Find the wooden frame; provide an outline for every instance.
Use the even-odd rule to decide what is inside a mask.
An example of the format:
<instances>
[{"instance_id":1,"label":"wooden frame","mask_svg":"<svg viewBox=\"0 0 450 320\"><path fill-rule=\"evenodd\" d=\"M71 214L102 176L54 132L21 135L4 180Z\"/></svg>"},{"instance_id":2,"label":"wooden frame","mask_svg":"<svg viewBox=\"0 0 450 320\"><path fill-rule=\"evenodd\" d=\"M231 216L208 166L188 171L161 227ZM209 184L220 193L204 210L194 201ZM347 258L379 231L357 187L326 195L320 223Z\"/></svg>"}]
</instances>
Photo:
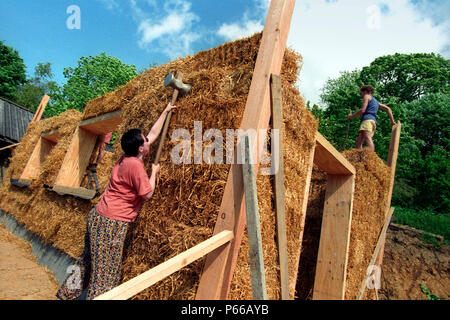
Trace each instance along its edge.
<instances>
[{"instance_id":1,"label":"wooden frame","mask_svg":"<svg viewBox=\"0 0 450 320\"><path fill-rule=\"evenodd\" d=\"M251 129L259 130L268 128L271 114L270 109L270 75L280 73L293 11L295 4L295 0L272 0L269 10L260 46L242 122L240 128L244 130ZM245 227L245 205L243 199L243 187L242 170L240 165L233 164L230 170L222 199L214 234L217 234L225 230L234 230L235 237L231 243L213 252L207 256L196 297L197 300L214 299L227 299ZM259 159L256 159L255 172L259 167Z\"/></svg>"},{"instance_id":2,"label":"wooden frame","mask_svg":"<svg viewBox=\"0 0 450 320\"><path fill-rule=\"evenodd\" d=\"M123 114L122 110L109 113L93 118L82 121L79 126L84 129L94 134L99 135L106 134L110 132L114 132L121 123L122 121L122 114Z\"/></svg>"},{"instance_id":3,"label":"wooden frame","mask_svg":"<svg viewBox=\"0 0 450 320\"><path fill-rule=\"evenodd\" d=\"M126 282L103 294L95 298L95 300L122 300L130 298L154 284L193 262L201 258L210 252L216 250L233 239L233 231L224 231L187 250L173 258Z\"/></svg>"},{"instance_id":4,"label":"wooden frame","mask_svg":"<svg viewBox=\"0 0 450 320\"><path fill-rule=\"evenodd\" d=\"M316 144L314 154L314 163L322 170L328 174L324 208L323 213L321 232L315 278L313 294L313 300L343 300L345 296L346 276L350 240L350 236L356 171L353 165L326 140L318 131L316 134Z\"/></svg>"},{"instance_id":5,"label":"wooden frame","mask_svg":"<svg viewBox=\"0 0 450 320\"><path fill-rule=\"evenodd\" d=\"M122 111L120 110L82 121L77 128L74 135L52 189L59 194L64 195L70 195L84 199L91 199L95 197L97 191L79 187L83 179L98 137L100 135L106 134L115 130L122 120ZM47 136L52 137L58 132L50 132Z\"/></svg>"},{"instance_id":6,"label":"wooden frame","mask_svg":"<svg viewBox=\"0 0 450 320\"><path fill-rule=\"evenodd\" d=\"M57 143L51 140L47 140L45 137L41 137L36 145L30 158L27 163L23 172L21 175L20 180L32 180L38 178L43 163L52 149L53 149L56 144Z\"/></svg>"}]
</instances>

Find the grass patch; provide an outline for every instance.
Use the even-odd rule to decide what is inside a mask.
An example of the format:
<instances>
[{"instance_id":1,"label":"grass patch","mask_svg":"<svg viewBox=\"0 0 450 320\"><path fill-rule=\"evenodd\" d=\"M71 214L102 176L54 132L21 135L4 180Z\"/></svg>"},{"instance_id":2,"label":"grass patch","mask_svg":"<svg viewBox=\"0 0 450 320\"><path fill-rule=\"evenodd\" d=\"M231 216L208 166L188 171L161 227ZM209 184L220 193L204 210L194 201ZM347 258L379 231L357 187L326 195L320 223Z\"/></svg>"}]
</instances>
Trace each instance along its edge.
<instances>
[{"instance_id":1,"label":"grass patch","mask_svg":"<svg viewBox=\"0 0 450 320\"><path fill-rule=\"evenodd\" d=\"M407 225L411 227L431 233L443 236L446 244L448 244L450 239L450 214L438 214L431 211L425 210L418 210L396 207L393 215L397 218L396 223L401 224ZM433 241L436 241L434 237L426 236L422 238L424 241L433 243Z\"/></svg>"}]
</instances>

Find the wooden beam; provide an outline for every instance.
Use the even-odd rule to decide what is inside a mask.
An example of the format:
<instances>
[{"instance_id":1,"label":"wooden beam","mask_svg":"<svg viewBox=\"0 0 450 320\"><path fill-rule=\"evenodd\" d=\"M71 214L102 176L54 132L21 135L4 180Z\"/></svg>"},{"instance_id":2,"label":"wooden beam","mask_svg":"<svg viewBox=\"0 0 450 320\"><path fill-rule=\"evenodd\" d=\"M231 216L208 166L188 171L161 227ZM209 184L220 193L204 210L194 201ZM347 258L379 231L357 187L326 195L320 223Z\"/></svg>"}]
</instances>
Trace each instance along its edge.
<instances>
[{"instance_id":1,"label":"wooden beam","mask_svg":"<svg viewBox=\"0 0 450 320\"><path fill-rule=\"evenodd\" d=\"M45 108L48 103L50 98L49 96L45 94L42 99L40 103L32 120L32 122L40 121L41 118L43 113L44 113Z\"/></svg>"},{"instance_id":2,"label":"wooden beam","mask_svg":"<svg viewBox=\"0 0 450 320\"><path fill-rule=\"evenodd\" d=\"M101 295L95 298L94 300L122 300L130 298L154 284L193 262L205 256L206 254L219 248L229 241L233 239L233 231L224 231L209 239L155 267Z\"/></svg>"},{"instance_id":3,"label":"wooden beam","mask_svg":"<svg viewBox=\"0 0 450 320\"><path fill-rule=\"evenodd\" d=\"M244 187L246 213L247 229L249 244L249 255L250 263L251 281L253 296L253 300L267 300L266 280L265 277L264 264L260 223L260 218L258 206L256 179L254 168L252 162L250 148L249 136L247 135L243 137L245 162L242 166Z\"/></svg>"},{"instance_id":4,"label":"wooden beam","mask_svg":"<svg viewBox=\"0 0 450 320\"><path fill-rule=\"evenodd\" d=\"M84 129L88 131L97 135L108 134L106 133L114 132L121 123L122 119L123 110L113 112L109 113L93 118L82 121L79 126Z\"/></svg>"},{"instance_id":5,"label":"wooden beam","mask_svg":"<svg viewBox=\"0 0 450 320\"><path fill-rule=\"evenodd\" d=\"M96 190L89 189L83 188L77 188L69 187L65 186L55 185L52 190L57 193L61 195L68 195L76 197L87 200L89 200L93 199L96 195Z\"/></svg>"},{"instance_id":6,"label":"wooden beam","mask_svg":"<svg viewBox=\"0 0 450 320\"><path fill-rule=\"evenodd\" d=\"M20 179L29 179L29 180L38 178L41 171L42 165L53 147L56 146L54 142L50 141L40 138L33 151L25 167L25 168L20 177Z\"/></svg>"},{"instance_id":7,"label":"wooden beam","mask_svg":"<svg viewBox=\"0 0 450 320\"><path fill-rule=\"evenodd\" d=\"M391 206L392 195L394 186L397 160L400 140L401 130L401 125L400 120L392 129L390 145L388 156L387 164L391 169L391 176L388 194L388 198L386 206L386 214L388 213ZM383 259L385 244L385 240L383 240L381 248L376 261L376 265L381 267Z\"/></svg>"},{"instance_id":8,"label":"wooden beam","mask_svg":"<svg viewBox=\"0 0 450 320\"><path fill-rule=\"evenodd\" d=\"M62 166L55 181L55 185L75 188L79 188L83 178L97 139L97 135L87 131L82 128L78 127L73 136L72 141L65 156Z\"/></svg>"},{"instance_id":9,"label":"wooden beam","mask_svg":"<svg viewBox=\"0 0 450 320\"><path fill-rule=\"evenodd\" d=\"M56 143L58 142L60 135L59 130L57 129L50 131L42 134L42 138L53 142Z\"/></svg>"},{"instance_id":10,"label":"wooden beam","mask_svg":"<svg viewBox=\"0 0 450 320\"><path fill-rule=\"evenodd\" d=\"M278 139L279 150L278 155L273 155L273 162L277 162L274 167L279 169L275 175L274 183L276 215L277 215L277 231L278 247L280 267L281 297L282 300L290 300L289 287L289 276L288 259L285 212L285 200L284 177L284 160L283 153L284 147L282 97L282 86L280 76L272 74L271 81L272 111L272 117L273 129L279 131L279 141Z\"/></svg>"},{"instance_id":11,"label":"wooden beam","mask_svg":"<svg viewBox=\"0 0 450 320\"><path fill-rule=\"evenodd\" d=\"M316 145L314 163L322 170L329 174L342 175L346 175L355 174L355 169L353 165L340 153L318 132L316 134Z\"/></svg>"},{"instance_id":12,"label":"wooden beam","mask_svg":"<svg viewBox=\"0 0 450 320\"><path fill-rule=\"evenodd\" d=\"M240 128L244 130L251 129L267 129L270 121L270 75L280 73L293 11L295 4L295 0L272 0L269 10L254 71L246 106ZM245 205L243 201L243 189L242 170L239 165L231 165L214 232L216 234L226 230L235 230L235 238L230 244L208 255L204 267L197 292L196 299L226 299L228 294L242 239L245 227ZM259 158L254 170L259 169Z\"/></svg>"},{"instance_id":13,"label":"wooden beam","mask_svg":"<svg viewBox=\"0 0 450 320\"><path fill-rule=\"evenodd\" d=\"M355 175L342 176L344 175L328 175L327 187L326 191L321 233L314 286L313 300L343 300L345 296L346 275L349 249L352 216L353 198L355 179Z\"/></svg>"},{"instance_id":14,"label":"wooden beam","mask_svg":"<svg viewBox=\"0 0 450 320\"><path fill-rule=\"evenodd\" d=\"M399 121L392 129L390 145L388 157L387 164L391 169L391 179L390 184L387 204L387 208L386 212L388 212L389 207L390 208L395 178L396 169L398 153L400 140L401 130L402 125Z\"/></svg>"},{"instance_id":15,"label":"wooden beam","mask_svg":"<svg viewBox=\"0 0 450 320\"><path fill-rule=\"evenodd\" d=\"M13 148L19 145L21 143L14 143L16 144L12 144L8 146L0 148L0 151L6 150L12 148Z\"/></svg>"},{"instance_id":16,"label":"wooden beam","mask_svg":"<svg viewBox=\"0 0 450 320\"><path fill-rule=\"evenodd\" d=\"M384 224L381 232L380 233L377 243L368 267L376 265L377 264L375 264L381 249L383 245L385 240L386 234L388 228L395 208L390 208L387 215L386 216ZM367 281L370 275L366 275L363 280L360 287L360 292L358 298L358 300L362 300L364 296L365 290L367 286Z\"/></svg>"}]
</instances>

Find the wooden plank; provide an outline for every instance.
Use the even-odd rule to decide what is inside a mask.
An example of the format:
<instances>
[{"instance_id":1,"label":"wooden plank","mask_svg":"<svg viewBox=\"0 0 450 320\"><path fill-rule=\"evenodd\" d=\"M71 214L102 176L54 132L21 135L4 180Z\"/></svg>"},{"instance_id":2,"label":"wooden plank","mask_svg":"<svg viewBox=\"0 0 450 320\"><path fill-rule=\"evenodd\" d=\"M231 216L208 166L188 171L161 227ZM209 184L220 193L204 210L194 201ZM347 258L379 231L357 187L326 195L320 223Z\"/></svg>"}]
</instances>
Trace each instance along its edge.
<instances>
[{"instance_id":1,"label":"wooden plank","mask_svg":"<svg viewBox=\"0 0 450 320\"><path fill-rule=\"evenodd\" d=\"M79 127L78 127L75 132L68 150L66 154L61 168L55 181L55 185L77 188L79 187L85 174L85 171L94 148L98 136Z\"/></svg>"},{"instance_id":2,"label":"wooden plank","mask_svg":"<svg viewBox=\"0 0 450 320\"><path fill-rule=\"evenodd\" d=\"M266 280L265 277L264 264L260 223L260 218L258 206L256 179L254 168L252 164L249 138L247 134L243 138L245 161L242 166L244 187L246 213L247 229L249 244L249 255L250 263L251 281L253 296L253 300L267 300Z\"/></svg>"},{"instance_id":3,"label":"wooden plank","mask_svg":"<svg viewBox=\"0 0 450 320\"><path fill-rule=\"evenodd\" d=\"M394 185L396 169L398 154L400 140L401 130L402 125L399 121L394 127L391 134L391 139L388 157L387 164L391 169L391 179L390 184L387 204L387 208L386 213L389 210L391 203L393 189Z\"/></svg>"},{"instance_id":4,"label":"wooden plank","mask_svg":"<svg viewBox=\"0 0 450 320\"><path fill-rule=\"evenodd\" d=\"M279 138L278 142L279 146L279 150L278 155L274 155L274 161L278 163L274 166L279 169L275 175L274 183L275 199L275 203L277 219L277 231L278 247L280 267L281 299L284 300L289 300L289 277L288 258L287 243L286 228L285 205L284 172L284 160L283 153L284 147L282 97L282 88L280 76L272 74L271 81L272 111L272 117L273 129L279 131Z\"/></svg>"},{"instance_id":5,"label":"wooden plank","mask_svg":"<svg viewBox=\"0 0 450 320\"><path fill-rule=\"evenodd\" d=\"M31 156L26 165L25 168L20 177L20 179L34 179L38 178L42 167L42 165L53 147L56 146L54 142L50 141L40 138L33 151Z\"/></svg>"},{"instance_id":6,"label":"wooden plank","mask_svg":"<svg viewBox=\"0 0 450 320\"><path fill-rule=\"evenodd\" d=\"M316 143L315 156L314 163L322 170L328 173L328 174L343 175L355 174L355 169L353 165L340 153L317 131L316 138Z\"/></svg>"},{"instance_id":7,"label":"wooden plank","mask_svg":"<svg viewBox=\"0 0 450 320\"><path fill-rule=\"evenodd\" d=\"M384 224L376 245L374 252L371 259L368 267L373 266L374 266L378 257L380 251L384 243L385 237L386 237L386 233L388 228L395 208L390 208L387 215L386 216ZM366 274L364 278L360 287L360 292L358 297L358 301L359 300L363 299L366 287L367 287L367 281L369 277L370 276Z\"/></svg>"},{"instance_id":8,"label":"wooden plank","mask_svg":"<svg viewBox=\"0 0 450 320\"><path fill-rule=\"evenodd\" d=\"M270 75L280 73L293 11L295 4L295 0L272 0L269 10L253 75L245 110L240 128L244 130L252 128L256 130L268 128L270 117ZM216 234L224 230L235 230L235 238L230 244L208 255L204 267L203 272L197 292L196 299L223 299L227 298L245 227L245 205L243 201L243 190L242 171L239 165L231 165L220 208L214 232ZM254 170L259 169L259 158Z\"/></svg>"},{"instance_id":9,"label":"wooden plank","mask_svg":"<svg viewBox=\"0 0 450 320\"><path fill-rule=\"evenodd\" d=\"M400 121L393 127L391 135L390 147L388 155L387 165L391 168L391 177L388 194L388 198L386 206L386 214L388 213L391 205L392 195L395 181L396 167L399 147L401 131L401 125ZM383 239L383 243L380 250L376 263L377 267L382 265L385 245L385 241Z\"/></svg>"},{"instance_id":10,"label":"wooden plank","mask_svg":"<svg viewBox=\"0 0 450 320\"><path fill-rule=\"evenodd\" d=\"M79 126L84 129L97 135L105 134L116 131L118 127L122 121L123 110L113 112L109 113L93 118L82 121Z\"/></svg>"},{"instance_id":11,"label":"wooden plank","mask_svg":"<svg viewBox=\"0 0 450 320\"><path fill-rule=\"evenodd\" d=\"M328 175L327 187L326 191L320 240L316 270L313 295L313 300L343 300L345 296L346 275L349 249L352 214L353 198L355 179L354 175L347 176L339 175Z\"/></svg>"},{"instance_id":12,"label":"wooden plank","mask_svg":"<svg viewBox=\"0 0 450 320\"><path fill-rule=\"evenodd\" d=\"M46 106L48 103L50 98L49 96L45 94L42 99L40 103L32 120L32 122L39 121L40 121L41 118Z\"/></svg>"},{"instance_id":13,"label":"wooden plank","mask_svg":"<svg viewBox=\"0 0 450 320\"><path fill-rule=\"evenodd\" d=\"M21 143L17 143L4 147L0 148L0 151L6 150L12 148L13 148L19 145Z\"/></svg>"},{"instance_id":14,"label":"wooden plank","mask_svg":"<svg viewBox=\"0 0 450 320\"><path fill-rule=\"evenodd\" d=\"M96 191L91 189L81 188L77 188L69 187L65 186L55 185L52 190L57 193L61 195L68 195L76 197L87 200L89 200L93 199L96 195Z\"/></svg>"},{"instance_id":15,"label":"wooden plank","mask_svg":"<svg viewBox=\"0 0 450 320\"><path fill-rule=\"evenodd\" d=\"M206 255L206 254L219 248L233 239L233 231L224 231L209 239L155 267L101 295L95 298L94 300L122 300L130 298L159 281L169 276L175 272Z\"/></svg>"},{"instance_id":16,"label":"wooden plank","mask_svg":"<svg viewBox=\"0 0 450 320\"><path fill-rule=\"evenodd\" d=\"M60 135L59 131L60 130L56 129L49 132L46 132L42 134L42 138L43 138L50 141L57 143L59 139Z\"/></svg>"}]
</instances>

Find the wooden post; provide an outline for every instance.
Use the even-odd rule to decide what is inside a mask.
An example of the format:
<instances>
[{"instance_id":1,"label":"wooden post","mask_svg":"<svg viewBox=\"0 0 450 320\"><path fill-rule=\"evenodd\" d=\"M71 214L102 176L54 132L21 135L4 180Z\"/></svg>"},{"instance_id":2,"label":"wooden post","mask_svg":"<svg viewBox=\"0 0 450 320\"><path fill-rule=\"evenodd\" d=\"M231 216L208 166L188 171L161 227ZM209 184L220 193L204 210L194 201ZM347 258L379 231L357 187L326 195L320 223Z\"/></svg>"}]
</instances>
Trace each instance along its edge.
<instances>
[{"instance_id":1,"label":"wooden post","mask_svg":"<svg viewBox=\"0 0 450 320\"><path fill-rule=\"evenodd\" d=\"M40 121L41 118L46 106L47 105L50 98L49 96L45 94L42 99L40 103L32 120L32 122L39 121Z\"/></svg>"},{"instance_id":2,"label":"wooden post","mask_svg":"<svg viewBox=\"0 0 450 320\"><path fill-rule=\"evenodd\" d=\"M355 179L355 175L328 175L327 187L326 191L320 240L313 296L313 300L343 300L345 296L346 273L347 267L352 215L353 198Z\"/></svg>"},{"instance_id":3,"label":"wooden post","mask_svg":"<svg viewBox=\"0 0 450 320\"><path fill-rule=\"evenodd\" d=\"M387 164L391 169L391 177L388 196L387 207L386 214L388 214L391 204L392 196L395 180L396 167L397 163L398 153L400 140L401 130L401 125L400 120L392 129L390 145L388 157ZM384 235L384 239L382 239L382 245L375 264L379 267L381 267L383 259L384 253L385 243L385 239L386 235Z\"/></svg>"},{"instance_id":4,"label":"wooden post","mask_svg":"<svg viewBox=\"0 0 450 320\"><path fill-rule=\"evenodd\" d=\"M283 129L282 92L281 80L279 75L272 74L271 80L272 106L272 116L273 130L279 130L279 141L278 139L279 150L278 154L273 155L273 161L278 169L275 175L275 201L277 220L277 233L279 257L280 269L281 295L281 300L289 300L289 276L288 259L287 242L286 229L285 206L284 171L284 161L283 152L284 148Z\"/></svg>"},{"instance_id":5,"label":"wooden post","mask_svg":"<svg viewBox=\"0 0 450 320\"><path fill-rule=\"evenodd\" d=\"M254 71L246 106L240 128L244 130L253 129L267 129L270 121L270 75L280 73L293 11L295 4L295 0L272 0L269 10ZM196 299L223 299L227 298L245 227L245 205L243 201L243 188L242 171L239 165L232 165L225 188L214 232L216 234L224 230L234 230L236 236L231 243L215 251L207 256L197 293ZM259 169L259 158L254 169Z\"/></svg>"},{"instance_id":6,"label":"wooden post","mask_svg":"<svg viewBox=\"0 0 450 320\"><path fill-rule=\"evenodd\" d=\"M258 207L256 177L252 162L250 148L249 135L244 135L241 142L244 146L244 164L242 165L245 196L245 204L246 210L248 238L249 240L251 281L254 300L267 300L267 295L265 275L260 223L260 217Z\"/></svg>"}]
</instances>

